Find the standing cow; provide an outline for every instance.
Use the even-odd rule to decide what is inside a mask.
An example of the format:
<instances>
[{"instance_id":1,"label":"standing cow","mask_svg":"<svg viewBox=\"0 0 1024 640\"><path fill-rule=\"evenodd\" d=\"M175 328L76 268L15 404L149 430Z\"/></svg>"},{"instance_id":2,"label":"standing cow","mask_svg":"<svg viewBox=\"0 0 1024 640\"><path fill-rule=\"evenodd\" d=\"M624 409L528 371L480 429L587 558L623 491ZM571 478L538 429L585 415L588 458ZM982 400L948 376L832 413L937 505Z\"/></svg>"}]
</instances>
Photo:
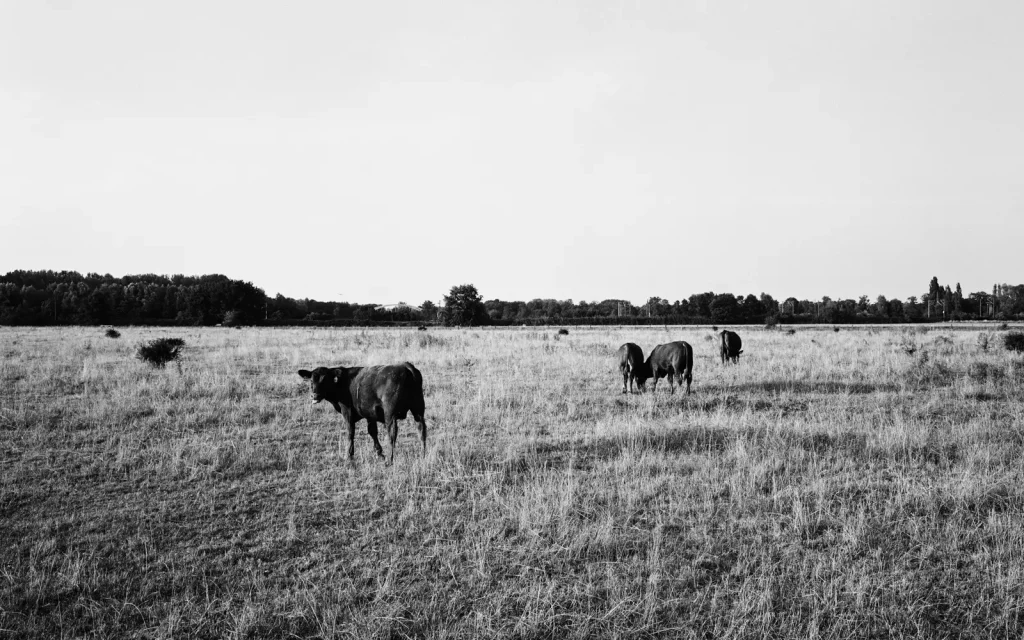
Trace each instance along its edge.
<instances>
[{"instance_id":1,"label":"standing cow","mask_svg":"<svg viewBox=\"0 0 1024 640\"><path fill-rule=\"evenodd\" d=\"M727 330L721 330L721 360L724 365L727 360L733 363L738 363L739 356L742 352L742 342L740 336L734 332Z\"/></svg>"},{"instance_id":2,"label":"standing cow","mask_svg":"<svg viewBox=\"0 0 1024 640\"><path fill-rule=\"evenodd\" d=\"M319 367L312 371L299 370L298 375L310 381L310 394L314 405L326 399L343 417L348 427L349 444L348 453L349 460L354 457L355 423L366 418L368 432L372 439L375 451L380 458L385 457L378 439L377 422L383 422L388 432L390 444L390 454L387 465L392 465L398 429L397 420L406 418L410 411L415 421L419 423L424 455L426 454L426 426L424 418L425 405L423 396L422 375L411 363L405 362L400 364L364 367Z\"/></svg>"},{"instance_id":3,"label":"standing cow","mask_svg":"<svg viewBox=\"0 0 1024 640\"><path fill-rule=\"evenodd\" d=\"M668 376L671 392L674 393L676 383L681 387L684 379L686 383L686 393L689 394L692 380L693 354L692 346L682 340L656 346L652 351L643 367L636 370L637 384L642 387L648 378L653 378L652 393L656 390L657 383L660 378Z\"/></svg>"},{"instance_id":4,"label":"standing cow","mask_svg":"<svg viewBox=\"0 0 1024 640\"><path fill-rule=\"evenodd\" d=\"M623 383L622 393L632 393L634 382L635 379L637 388L641 393L644 389L644 382L650 375L643 376L643 382L640 378L640 372L645 366L642 349L637 345L633 343L625 343L618 349L619 368L622 375ZM627 379L629 384L629 389L627 392Z\"/></svg>"}]
</instances>

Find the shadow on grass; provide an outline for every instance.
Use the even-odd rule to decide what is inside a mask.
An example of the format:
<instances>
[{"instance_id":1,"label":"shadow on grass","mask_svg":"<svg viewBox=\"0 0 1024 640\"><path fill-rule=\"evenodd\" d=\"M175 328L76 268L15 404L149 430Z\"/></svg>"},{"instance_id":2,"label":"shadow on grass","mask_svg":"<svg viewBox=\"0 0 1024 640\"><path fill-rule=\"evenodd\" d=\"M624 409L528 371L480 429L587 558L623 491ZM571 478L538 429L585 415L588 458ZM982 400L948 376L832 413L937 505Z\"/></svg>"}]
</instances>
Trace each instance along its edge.
<instances>
[{"instance_id":1,"label":"shadow on grass","mask_svg":"<svg viewBox=\"0 0 1024 640\"><path fill-rule=\"evenodd\" d=\"M772 380L731 385L717 385L704 387L707 393L726 392L758 392L774 394L789 393L862 394L896 391L897 387L893 384L888 383L884 384L858 381L848 382L840 381Z\"/></svg>"},{"instance_id":2,"label":"shadow on grass","mask_svg":"<svg viewBox=\"0 0 1024 640\"><path fill-rule=\"evenodd\" d=\"M595 463L644 452L677 456L719 457L740 440L748 447L778 450L796 449L827 456L861 458L868 452L868 434L850 432L828 433L796 433L758 428L738 430L700 427L674 429L658 433L625 434L605 437L555 442L537 442L510 452L501 464L512 474L522 473L532 468L571 468L584 470L592 468Z\"/></svg>"}]
</instances>

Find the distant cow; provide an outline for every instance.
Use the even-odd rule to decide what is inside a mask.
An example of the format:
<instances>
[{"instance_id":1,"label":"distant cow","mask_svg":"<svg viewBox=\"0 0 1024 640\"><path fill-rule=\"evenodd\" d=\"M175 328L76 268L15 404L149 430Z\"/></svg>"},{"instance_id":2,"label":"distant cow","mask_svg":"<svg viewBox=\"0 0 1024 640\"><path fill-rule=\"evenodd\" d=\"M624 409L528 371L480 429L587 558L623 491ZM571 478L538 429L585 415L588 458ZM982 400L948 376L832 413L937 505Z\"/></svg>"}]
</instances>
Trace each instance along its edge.
<instances>
[{"instance_id":1,"label":"distant cow","mask_svg":"<svg viewBox=\"0 0 1024 640\"><path fill-rule=\"evenodd\" d=\"M638 390L642 392L644 389L644 383L638 376L638 372L645 367L642 349L637 345L633 343L626 343L621 346L617 352L619 361L619 368L622 375L623 385L622 393L631 393L635 379ZM647 374L642 377L644 381L651 376ZM629 388L627 392L627 379L629 384Z\"/></svg>"},{"instance_id":2,"label":"distant cow","mask_svg":"<svg viewBox=\"0 0 1024 640\"><path fill-rule=\"evenodd\" d=\"M660 378L668 376L671 390L674 394L676 382L681 387L684 379L686 383L686 391L689 395L692 378L693 354L692 347L684 341L678 341L656 346L650 354L643 368L637 368L636 375L638 385L642 386L648 378L653 378L652 393L656 390L657 383Z\"/></svg>"},{"instance_id":3,"label":"distant cow","mask_svg":"<svg viewBox=\"0 0 1024 640\"><path fill-rule=\"evenodd\" d=\"M348 456L351 460L354 455L355 423L362 419L367 419L367 429L378 457L384 458L384 454L377 435L377 422L383 422L388 432L390 443L389 465L393 462L394 450L398 431L397 420L406 418L408 412L412 412L414 420L419 423L424 455L426 451L426 426L424 418L425 405L423 396L422 375L410 362L392 365L361 367L319 367L312 371L299 370L298 375L310 381L310 393L314 405L326 399L344 418L347 424L349 440Z\"/></svg>"},{"instance_id":4,"label":"distant cow","mask_svg":"<svg viewBox=\"0 0 1024 640\"><path fill-rule=\"evenodd\" d=\"M740 336L734 332L727 330L721 330L721 358L723 365L727 360L733 363L738 363L739 356L742 352L742 342Z\"/></svg>"}]
</instances>

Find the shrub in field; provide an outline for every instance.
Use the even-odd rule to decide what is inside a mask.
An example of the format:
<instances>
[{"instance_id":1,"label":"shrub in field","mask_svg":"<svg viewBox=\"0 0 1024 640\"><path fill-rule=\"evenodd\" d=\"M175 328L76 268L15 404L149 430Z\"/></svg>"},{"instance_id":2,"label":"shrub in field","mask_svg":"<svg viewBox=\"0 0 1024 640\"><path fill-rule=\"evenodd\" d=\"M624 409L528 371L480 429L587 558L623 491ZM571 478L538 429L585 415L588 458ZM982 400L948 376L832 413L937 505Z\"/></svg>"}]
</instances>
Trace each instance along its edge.
<instances>
[{"instance_id":1,"label":"shrub in field","mask_svg":"<svg viewBox=\"0 0 1024 640\"><path fill-rule=\"evenodd\" d=\"M840 330L840 328L838 327L834 327L833 330L834 332L838 333Z\"/></svg>"},{"instance_id":2,"label":"shrub in field","mask_svg":"<svg viewBox=\"0 0 1024 640\"><path fill-rule=\"evenodd\" d=\"M713 332L717 333L719 329L717 325L713 325L711 329L712 329Z\"/></svg>"},{"instance_id":3,"label":"shrub in field","mask_svg":"<svg viewBox=\"0 0 1024 640\"><path fill-rule=\"evenodd\" d=\"M568 329L562 328L558 330L558 335L568 335L569 333Z\"/></svg>"},{"instance_id":4,"label":"shrub in field","mask_svg":"<svg viewBox=\"0 0 1024 640\"><path fill-rule=\"evenodd\" d=\"M137 358L156 367L163 367L169 362L176 360L180 356L180 351L184 345L184 341L179 338L161 338L149 342L139 346L136 355Z\"/></svg>"},{"instance_id":5,"label":"shrub in field","mask_svg":"<svg viewBox=\"0 0 1024 640\"><path fill-rule=\"evenodd\" d=\"M998 328L1000 329L998 330L1007 330L1008 328L1008 324L1006 323L1001 323Z\"/></svg>"},{"instance_id":6,"label":"shrub in field","mask_svg":"<svg viewBox=\"0 0 1024 640\"><path fill-rule=\"evenodd\" d=\"M115 339L120 337L121 334L116 329L110 328L105 333L106 337Z\"/></svg>"},{"instance_id":7,"label":"shrub in field","mask_svg":"<svg viewBox=\"0 0 1024 640\"><path fill-rule=\"evenodd\" d=\"M1009 351L1018 352L1024 352L1024 333L1016 332L1012 332L1004 335L1004 346Z\"/></svg>"},{"instance_id":8,"label":"shrub in field","mask_svg":"<svg viewBox=\"0 0 1024 640\"><path fill-rule=\"evenodd\" d=\"M778 318L775 316L768 316L765 320L764 328L768 330L776 329L778 325Z\"/></svg>"},{"instance_id":9,"label":"shrub in field","mask_svg":"<svg viewBox=\"0 0 1024 640\"><path fill-rule=\"evenodd\" d=\"M787 335L795 335L796 332L795 329L788 329L786 332Z\"/></svg>"},{"instance_id":10,"label":"shrub in field","mask_svg":"<svg viewBox=\"0 0 1024 640\"><path fill-rule=\"evenodd\" d=\"M977 340L977 344L980 350L986 353L990 347L991 335L983 332L978 334Z\"/></svg>"},{"instance_id":11,"label":"shrub in field","mask_svg":"<svg viewBox=\"0 0 1024 640\"><path fill-rule=\"evenodd\" d=\"M900 340L899 347L902 351L908 355L913 356L917 350L917 346L916 342L910 333L904 333Z\"/></svg>"}]
</instances>

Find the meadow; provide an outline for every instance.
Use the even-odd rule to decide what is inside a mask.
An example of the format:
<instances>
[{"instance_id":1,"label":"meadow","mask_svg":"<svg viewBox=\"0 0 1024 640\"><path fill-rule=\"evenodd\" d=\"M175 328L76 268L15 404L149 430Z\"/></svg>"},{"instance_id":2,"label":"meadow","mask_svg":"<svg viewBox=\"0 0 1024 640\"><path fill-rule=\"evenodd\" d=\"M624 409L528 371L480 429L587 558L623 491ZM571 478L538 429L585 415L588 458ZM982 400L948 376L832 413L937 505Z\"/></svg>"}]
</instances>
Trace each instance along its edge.
<instances>
[{"instance_id":1,"label":"meadow","mask_svg":"<svg viewBox=\"0 0 1024 640\"><path fill-rule=\"evenodd\" d=\"M739 366L722 366L711 327L581 328L452 329L121 328L121 338L107 338L99 327L0 329L0 636L23 638L264 638L696 638L1021 637L1024 632L1024 357L1006 351L996 326L771 329L737 327L745 347ZM312 406L298 368L382 363L414 362L425 377L429 452L423 457L412 419L401 422L394 467L377 460L362 422L357 428L355 462L341 455L342 421L326 404ZM623 394L614 351L628 340L645 349L673 340L688 340L695 350L693 393ZM133 357L141 341L178 336L187 344L179 361L157 369Z\"/></svg>"}]
</instances>

